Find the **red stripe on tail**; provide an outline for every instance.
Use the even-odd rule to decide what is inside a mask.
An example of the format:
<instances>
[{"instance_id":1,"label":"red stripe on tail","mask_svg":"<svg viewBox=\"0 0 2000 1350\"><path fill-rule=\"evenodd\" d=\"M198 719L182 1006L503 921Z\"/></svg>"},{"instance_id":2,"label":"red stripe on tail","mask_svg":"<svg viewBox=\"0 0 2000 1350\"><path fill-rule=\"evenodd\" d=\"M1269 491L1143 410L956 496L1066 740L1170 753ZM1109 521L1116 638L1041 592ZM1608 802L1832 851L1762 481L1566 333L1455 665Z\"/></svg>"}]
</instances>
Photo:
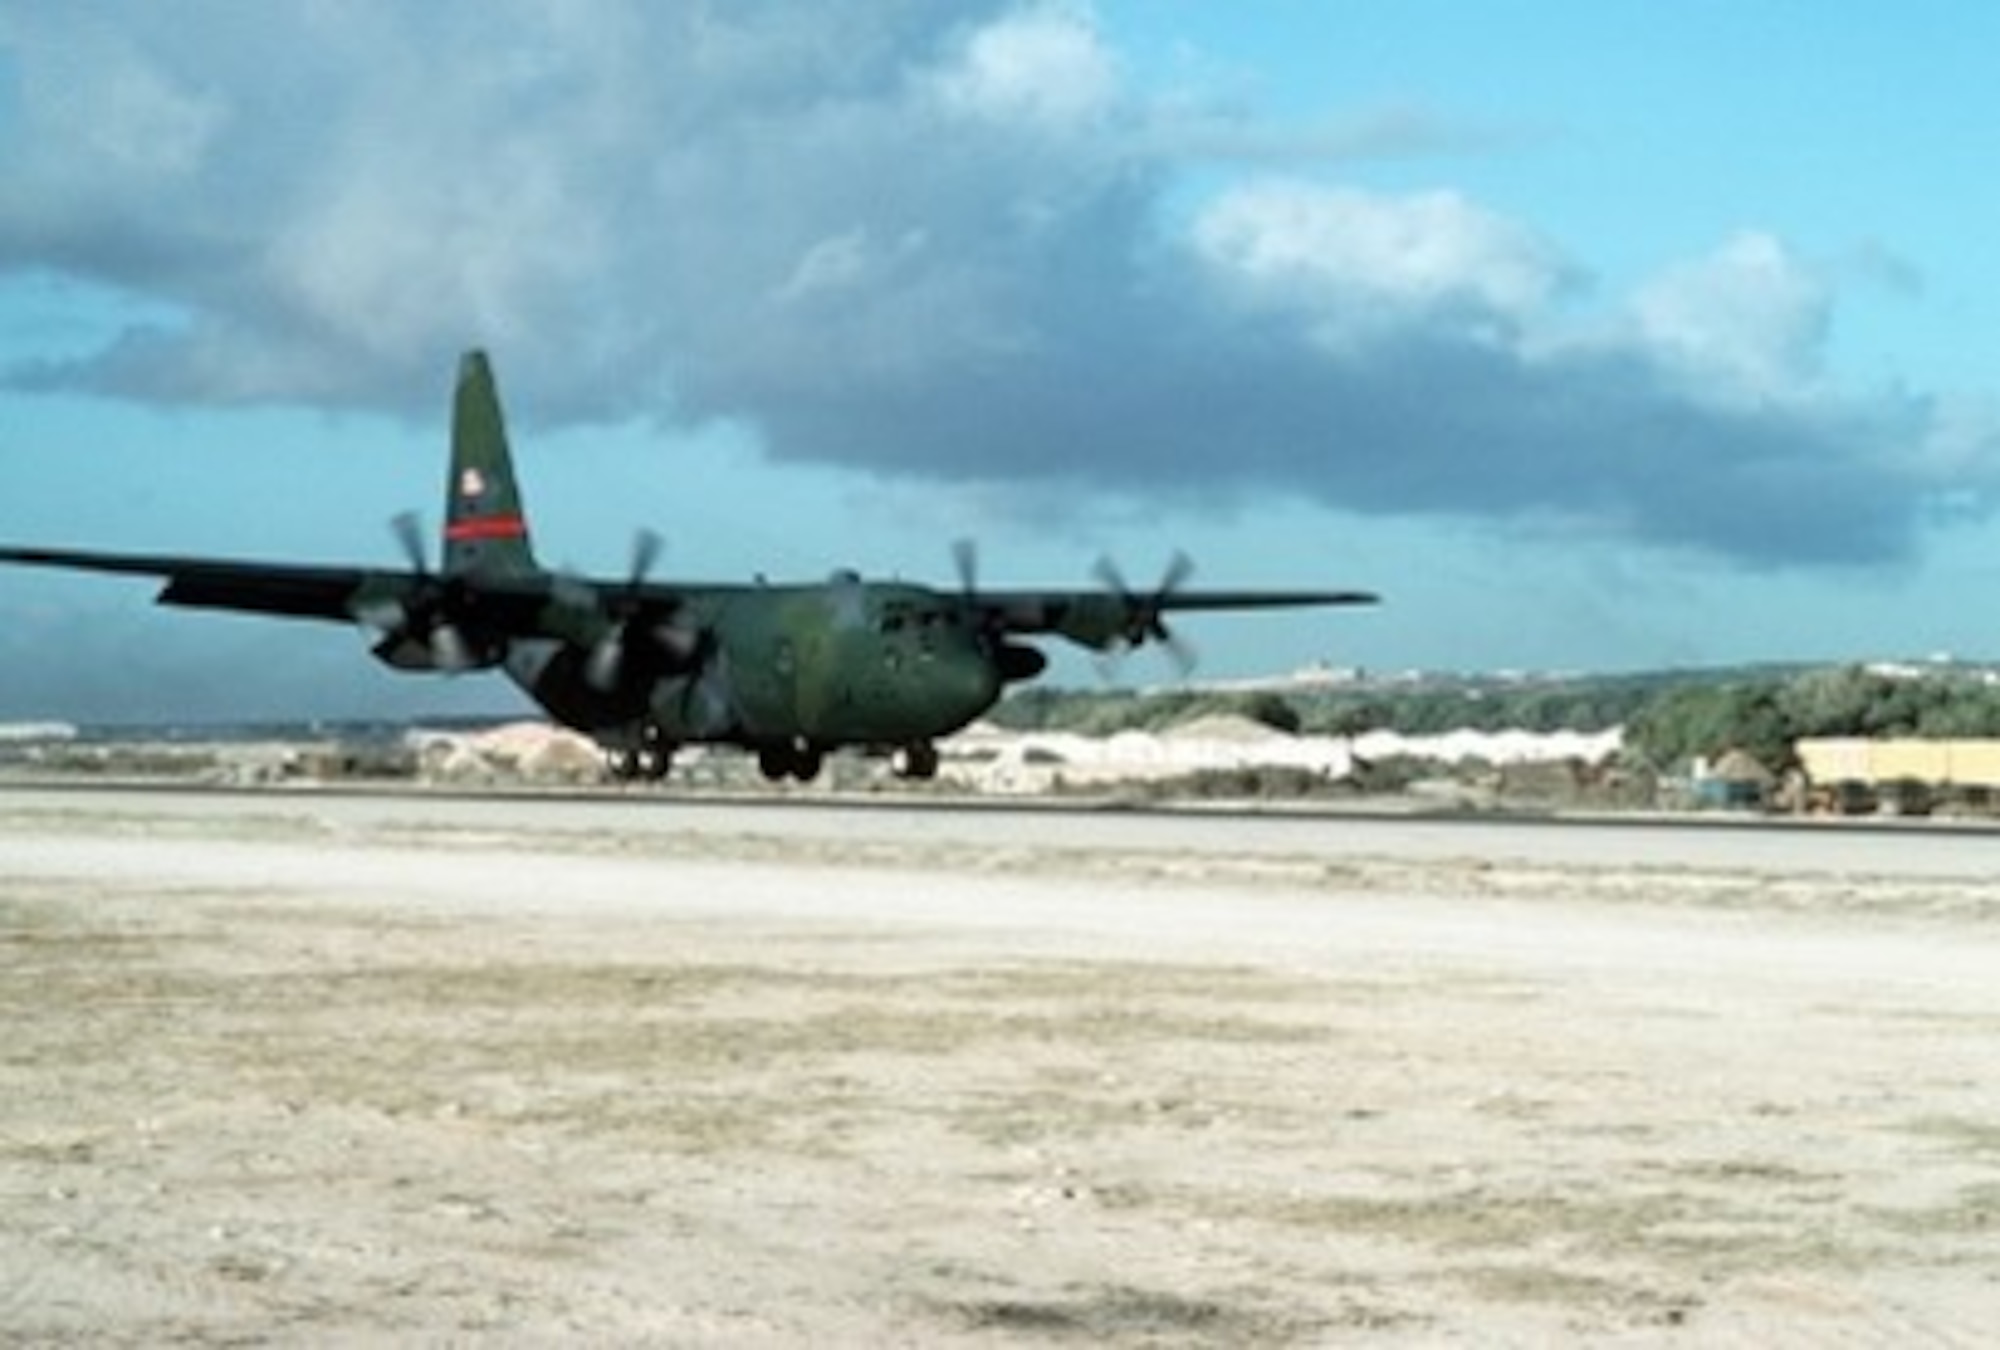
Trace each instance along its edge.
<instances>
[{"instance_id":1,"label":"red stripe on tail","mask_svg":"<svg viewBox=\"0 0 2000 1350\"><path fill-rule=\"evenodd\" d=\"M445 531L446 540L453 543L475 541L524 538L526 534L526 524L519 514L461 519L448 524Z\"/></svg>"}]
</instances>

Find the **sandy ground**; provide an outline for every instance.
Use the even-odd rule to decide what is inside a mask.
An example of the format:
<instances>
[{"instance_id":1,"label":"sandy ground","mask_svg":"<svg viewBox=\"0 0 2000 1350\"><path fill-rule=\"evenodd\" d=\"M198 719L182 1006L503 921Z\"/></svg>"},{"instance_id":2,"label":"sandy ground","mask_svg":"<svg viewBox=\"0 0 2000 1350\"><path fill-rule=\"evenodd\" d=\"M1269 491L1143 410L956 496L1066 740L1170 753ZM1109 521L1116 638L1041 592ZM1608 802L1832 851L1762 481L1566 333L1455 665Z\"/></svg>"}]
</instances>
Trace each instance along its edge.
<instances>
[{"instance_id":1,"label":"sandy ground","mask_svg":"<svg viewBox=\"0 0 2000 1350\"><path fill-rule=\"evenodd\" d=\"M672 1344L1987 1344L2000 1314L2000 835L1946 832L1717 830L695 805L676 801L473 801L0 790L0 1339L12 1344L468 1341Z\"/></svg>"}]
</instances>

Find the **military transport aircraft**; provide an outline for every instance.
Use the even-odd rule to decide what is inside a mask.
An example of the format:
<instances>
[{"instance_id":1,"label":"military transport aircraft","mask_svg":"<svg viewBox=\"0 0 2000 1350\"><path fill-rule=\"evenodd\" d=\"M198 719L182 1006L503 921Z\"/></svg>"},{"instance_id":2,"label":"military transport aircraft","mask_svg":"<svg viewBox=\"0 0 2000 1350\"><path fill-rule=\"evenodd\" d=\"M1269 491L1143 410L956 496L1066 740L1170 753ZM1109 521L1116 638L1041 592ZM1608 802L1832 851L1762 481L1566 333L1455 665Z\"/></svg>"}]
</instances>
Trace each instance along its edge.
<instances>
[{"instance_id":1,"label":"military transport aircraft","mask_svg":"<svg viewBox=\"0 0 2000 1350\"><path fill-rule=\"evenodd\" d=\"M899 776L929 779L938 769L937 741L991 708L1007 685L1039 675L1047 657L1017 637L1054 634L1103 653L1159 641L1185 665L1187 654L1164 620L1168 612L1373 603L1375 595L1354 591L1182 591L1190 565L1177 554L1156 590L1135 594L1108 562L1098 564L1102 590L981 590L970 545L956 546L960 585L956 592L838 572L818 585L666 583L648 576L660 542L650 532L638 535L627 577L601 581L544 569L535 559L493 377L484 352L463 356L456 389L440 568L431 570L414 515L393 521L410 566L391 569L0 547L0 561L163 578L157 603L358 624L372 635L374 655L397 670L454 672L500 667L557 721L594 737L620 778L664 778L677 746L724 743L754 752L766 779L811 781L828 751L846 746L889 755Z\"/></svg>"}]
</instances>

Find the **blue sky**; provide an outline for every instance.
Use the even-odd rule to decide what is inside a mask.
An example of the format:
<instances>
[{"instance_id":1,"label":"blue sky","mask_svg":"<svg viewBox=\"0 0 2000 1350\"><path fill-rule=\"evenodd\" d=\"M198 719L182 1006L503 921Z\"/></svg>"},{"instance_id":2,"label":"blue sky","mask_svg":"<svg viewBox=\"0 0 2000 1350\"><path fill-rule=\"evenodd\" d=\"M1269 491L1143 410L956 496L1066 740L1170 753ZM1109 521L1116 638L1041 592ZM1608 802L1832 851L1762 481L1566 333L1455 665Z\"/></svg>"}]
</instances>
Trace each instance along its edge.
<instances>
[{"instance_id":1,"label":"blue sky","mask_svg":"<svg viewBox=\"0 0 2000 1350\"><path fill-rule=\"evenodd\" d=\"M1323 661L1376 668L1609 670L1761 660L2000 654L1984 599L2000 581L2000 407L1990 354L2000 319L2000 272L1990 262L2000 12L1980 5L1541 3L879 3L720 6L635 3L0 5L0 539L17 543L395 564L390 515L438 508L448 385L461 347L492 350L542 551L550 562L615 574L641 525L666 535L663 575L815 577L838 565L952 584L950 540L976 537L992 585L1084 585L1100 553L1142 579L1184 547L1210 585L1366 585L1387 597L1380 610L1190 620L1204 675L1232 677ZM401 678L372 664L355 632L154 610L139 582L0 572L0 718L149 719L515 708L500 680ZM1125 676L1163 679L1168 667L1141 653Z\"/></svg>"}]
</instances>

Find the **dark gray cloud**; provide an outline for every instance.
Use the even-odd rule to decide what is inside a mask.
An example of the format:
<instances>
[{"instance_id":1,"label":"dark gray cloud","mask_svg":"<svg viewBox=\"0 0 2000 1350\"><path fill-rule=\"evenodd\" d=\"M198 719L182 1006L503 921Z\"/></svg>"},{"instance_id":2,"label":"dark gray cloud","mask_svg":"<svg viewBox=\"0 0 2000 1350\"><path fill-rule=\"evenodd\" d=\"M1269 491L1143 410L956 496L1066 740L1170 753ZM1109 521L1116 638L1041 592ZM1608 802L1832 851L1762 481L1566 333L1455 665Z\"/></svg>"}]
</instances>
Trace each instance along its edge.
<instances>
[{"instance_id":1,"label":"dark gray cloud","mask_svg":"<svg viewBox=\"0 0 2000 1350\"><path fill-rule=\"evenodd\" d=\"M1477 138L1415 107L1288 130L1205 113L1122 82L1114 44L1079 8L1053 3L630 4L52 5L0 19L8 75L0 117L0 271L72 274L172 307L178 319L134 328L98 353L14 370L16 385L85 387L165 403L279 402L401 408L431 418L453 352L475 341L493 347L519 402L557 419L739 420L761 431L770 455L946 481L1099 485L1206 500L1267 488L1362 512L1521 518L1771 565L1896 559L1909 553L1932 500L1983 504L1994 482L1991 430L1941 416L1926 398L1843 395L1818 367L1836 295L1780 242L1748 231L1586 317L1587 269L1533 230L1452 193L1378 195L1330 185L1344 157L1416 153ZM1250 161L1257 175L1169 211L1183 159ZM1312 180L1277 173L1285 159L1311 161Z\"/></svg>"}]
</instances>

